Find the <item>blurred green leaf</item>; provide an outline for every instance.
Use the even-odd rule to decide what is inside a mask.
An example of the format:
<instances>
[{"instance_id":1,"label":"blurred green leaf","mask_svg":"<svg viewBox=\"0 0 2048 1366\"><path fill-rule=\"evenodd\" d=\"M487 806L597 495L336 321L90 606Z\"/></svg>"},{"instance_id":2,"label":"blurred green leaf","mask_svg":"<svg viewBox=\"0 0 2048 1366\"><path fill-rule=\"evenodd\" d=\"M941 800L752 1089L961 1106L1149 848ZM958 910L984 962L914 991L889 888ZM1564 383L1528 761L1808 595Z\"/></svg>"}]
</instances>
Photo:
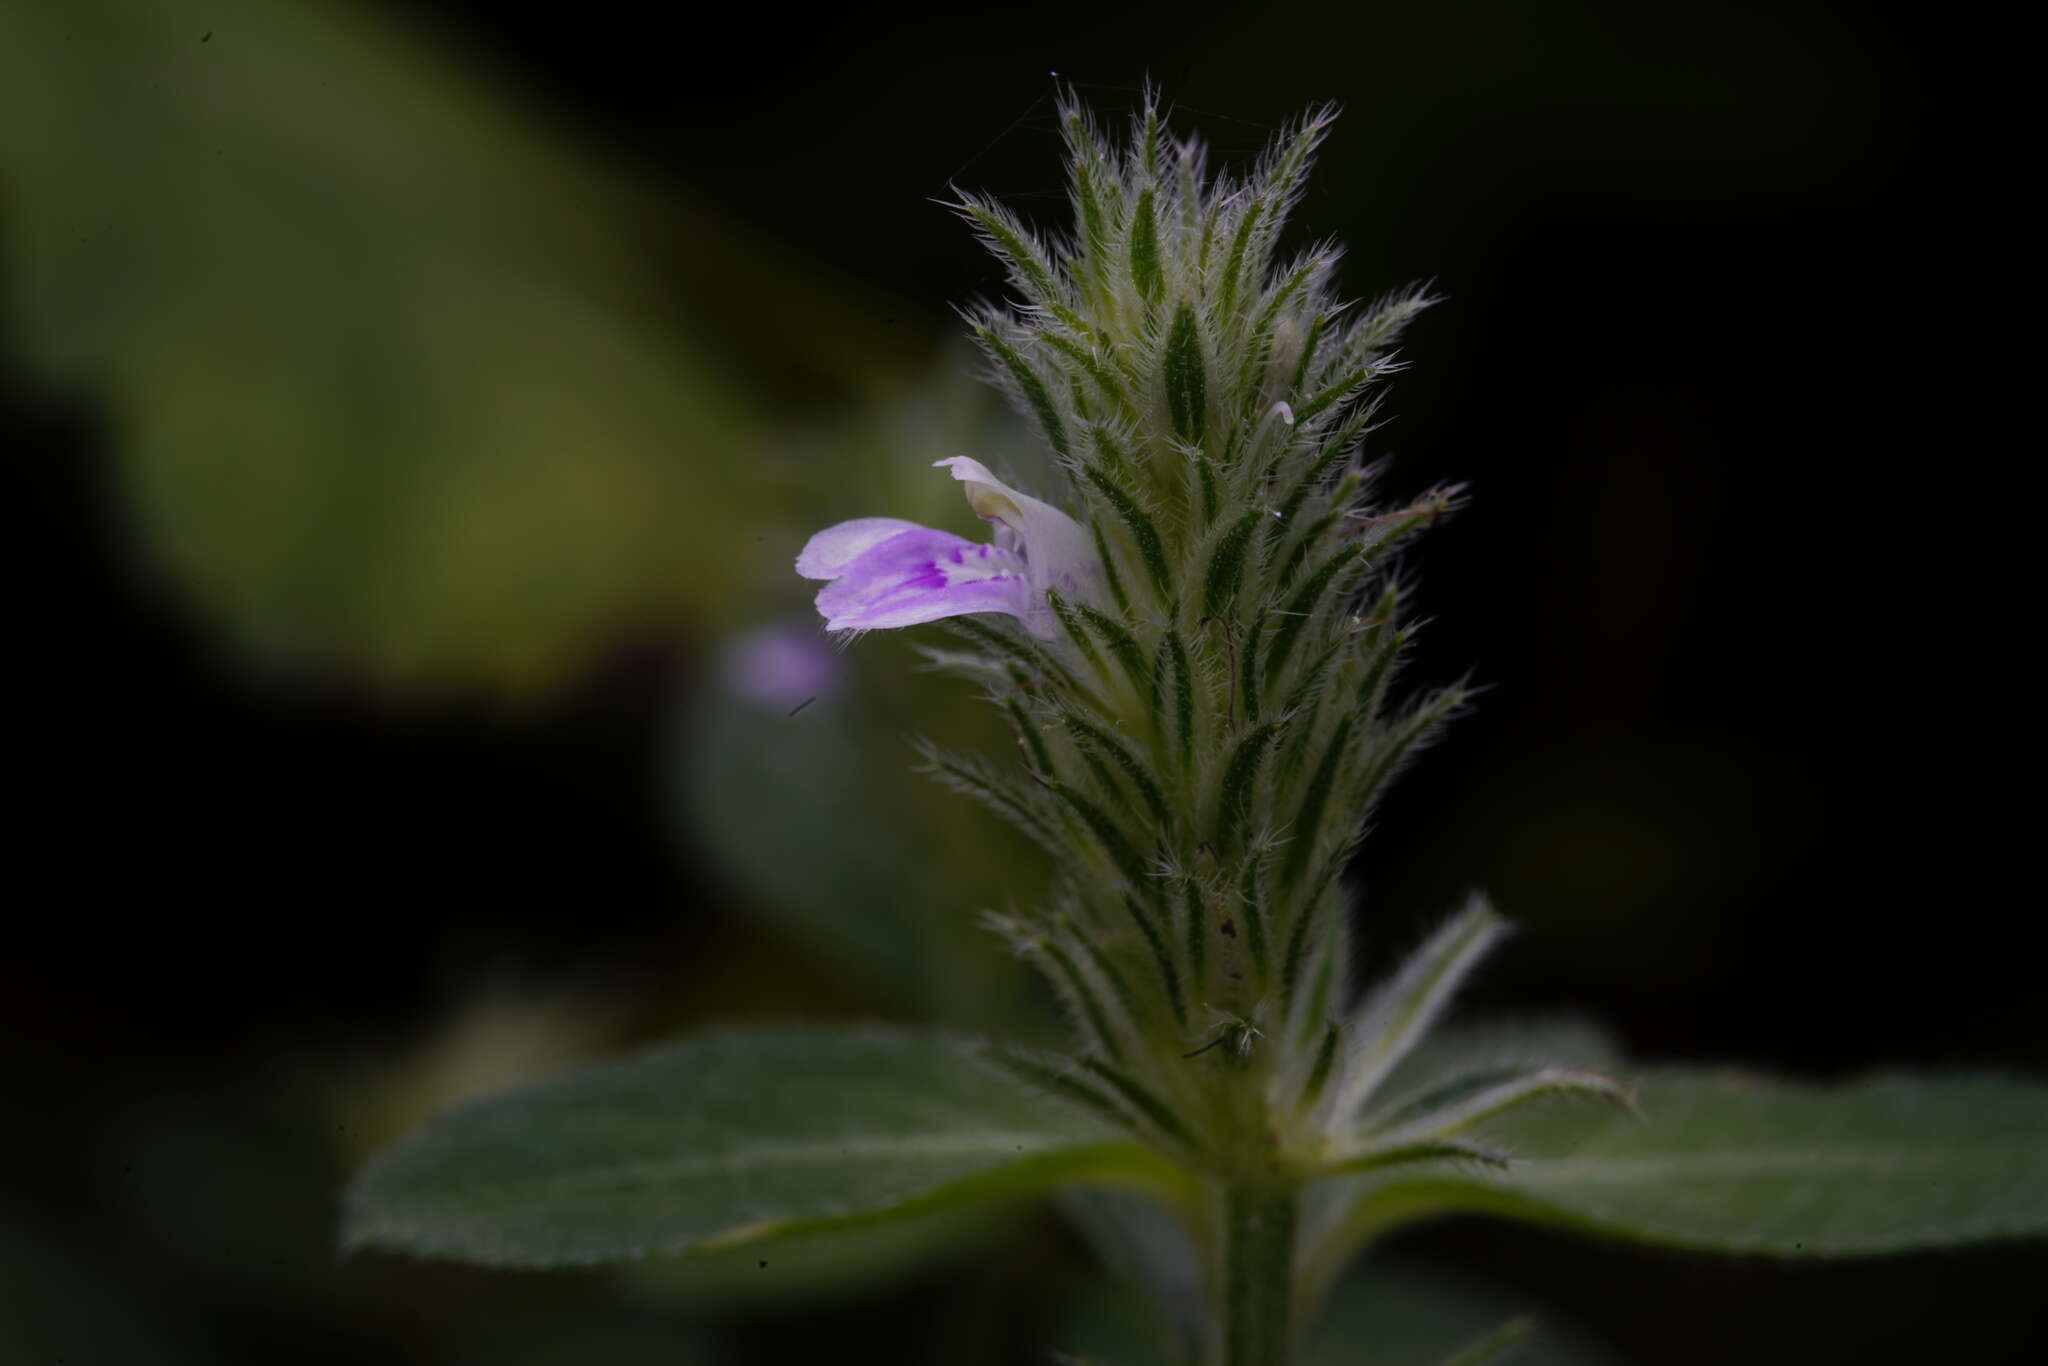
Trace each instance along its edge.
<instances>
[{"instance_id":1,"label":"blurred green leaf","mask_svg":"<svg viewBox=\"0 0 2048 1366\"><path fill-rule=\"evenodd\" d=\"M1532 1309L1527 1298L1508 1290L1416 1265L1368 1262L1345 1277L1319 1320L1311 1326L1304 1343L1301 1366L1451 1366L1466 1353L1495 1342L1505 1330L1500 1322L1511 1315L1531 1322L1527 1333L1496 1357L1476 1359L1510 1362L1515 1366L1609 1366L1617 1359L1566 1325Z\"/></svg>"},{"instance_id":2,"label":"blurred green leaf","mask_svg":"<svg viewBox=\"0 0 2048 1366\"><path fill-rule=\"evenodd\" d=\"M1506 1173L1440 1166L1432 1172L1365 1179L1349 1187L1338 1243L1370 1237L1412 1220L1452 1211L1470 1211L1563 1226L1614 1237L1724 1252L1816 1257L1870 1254L2048 1233L2048 1087L2003 1076L1880 1076L1842 1085L1806 1086L1733 1070L1660 1068L1620 1073L1637 1087L1641 1118L1596 1107L1561 1105L1521 1112L1491 1127L1492 1140L1524 1162Z\"/></svg>"},{"instance_id":3,"label":"blurred green leaf","mask_svg":"<svg viewBox=\"0 0 2048 1366\"><path fill-rule=\"evenodd\" d=\"M680 718L673 744L683 828L741 893L740 904L763 913L788 937L814 950L832 975L891 1015L1007 1034L1028 1027L1035 983L973 914L1039 871L1022 863L1003 830L912 768L915 756L903 735L912 724L940 729L975 701L952 697L909 717L902 697L928 687L930 680L894 678L877 688L863 674L884 673L835 652L812 621L758 632L728 651L726 674L752 667L750 652L762 644L810 652L826 677L775 700L746 695L747 680L729 677L699 689ZM909 662L891 654L876 663L902 670Z\"/></svg>"},{"instance_id":4,"label":"blurred green leaf","mask_svg":"<svg viewBox=\"0 0 2048 1366\"><path fill-rule=\"evenodd\" d=\"M1452 1020L1427 1034L1378 1088L1374 1105L1398 1103L1432 1087L1448 1076L1510 1066L1555 1065L1598 1071L1619 1066L1621 1051L1606 1030L1593 1019L1574 1014L1555 1014L1470 1021Z\"/></svg>"},{"instance_id":5,"label":"blurred green leaf","mask_svg":"<svg viewBox=\"0 0 2048 1366\"><path fill-rule=\"evenodd\" d=\"M1307 1326L1299 1354L1299 1366L1443 1366L1447 1358L1494 1333L1506 1316L1528 1314L1532 1307L1525 1296L1413 1263L1389 1263L1374 1259L1350 1268L1323 1312ZM1185 1358L1175 1356L1162 1326L1128 1290L1097 1278L1075 1286L1068 1297L1060 1344L1086 1360L1112 1366L1169 1366ZM1519 1366L1611 1366L1618 1359L1566 1326L1538 1312L1533 1331L1500 1360Z\"/></svg>"},{"instance_id":6,"label":"blurred green leaf","mask_svg":"<svg viewBox=\"0 0 2048 1366\"><path fill-rule=\"evenodd\" d=\"M727 1359L704 1340L704 1335L672 1320L607 1301L569 1305L523 1304L498 1305L458 1339L446 1359L483 1366L706 1366Z\"/></svg>"},{"instance_id":7,"label":"blurred green leaf","mask_svg":"<svg viewBox=\"0 0 2048 1366\"><path fill-rule=\"evenodd\" d=\"M897 803L876 801L877 787L896 787L910 754L894 734L876 736L853 707L808 705L799 716L714 684L701 690L679 728L675 752L680 766L688 833L713 851L723 869L783 929L899 1009L927 1008L946 980L934 960L941 914L929 862L917 857ZM986 958L1001 957L994 939L979 935ZM839 670L821 636L813 633L815 647ZM971 916L954 912L950 920L970 923Z\"/></svg>"},{"instance_id":8,"label":"blurred green leaf","mask_svg":"<svg viewBox=\"0 0 2048 1366\"><path fill-rule=\"evenodd\" d=\"M549 684L625 630L743 614L757 598L749 566L763 492L749 465L762 433L710 337L694 333L667 284L674 273L805 318L785 333L796 351L826 346L850 373L871 370L866 337L840 329L834 303L810 289L789 300L776 263L577 151L424 40L366 10L298 0L220 0L197 12L162 0L0 6L0 163L11 345L53 379L103 394L110 407L121 491L146 552L213 621L260 658L314 661L390 682L528 689Z\"/></svg>"},{"instance_id":9,"label":"blurred green leaf","mask_svg":"<svg viewBox=\"0 0 2048 1366\"><path fill-rule=\"evenodd\" d=\"M206 1366L221 1359L198 1345L183 1318L162 1316L163 1307L122 1281L118 1269L105 1270L51 1240L42 1240L33 1225L12 1208L0 1208L0 1358L20 1362L119 1362L136 1366Z\"/></svg>"},{"instance_id":10,"label":"blurred green leaf","mask_svg":"<svg viewBox=\"0 0 2048 1366\"><path fill-rule=\"evenodd\" d=\"M1533 1329L1533 1321L1526 1317L1518 1317L1483 1335L1476 1341L1445 1359L1439 1366L1485 1366L1499 1360L1525 1341Z\"/></svg>"},{"instance_id":11,"label":"blurred green leaf","mask_svg":"<svg viewBox=\"0 0 2048 1366\"><path fill-rule=\"evenodd\" d=\"M690 1040L619 1063L456 1109L371 1162L350 1187L344 1242L495 1264L534 1266L591 1263L694 1248L715 1249L978 1199L1026 1194L1067 1181L1163 1183L1176 1179L1163 1160L1074 1110L1026 1093L973 1057L966 1041L941 1035L878 1031L735 1034Z\"/></svg>"},{"instance_id":12,"label":"blurred green leaf","mask_svg":"<svg viewBox=\"0 0 2048 1366\"><path fill-rule=\"evenodd\" d=\"M364 1060L322 1079L319 1104L333 1115L342 1152L350 1167L452 1105L544 1079L615 1054L629 1037L621 1001L598 991L539 991L500 981L479 984L450 1006L444 1019L401 1051Z\"/></svg>"},{"instance_id":13,"label":"blurred green leaf","mask_svg":"<svg viewBox=\"0 0 2048 1366\"><path fill-rule=\"evenodd\" d=\"M215 1081L186 1075L146 1093L130 1092L106 1103L120 1106L102 1128L98 1162L104 1190L128 1235L147 1243L161 1266L176 1266L183 1285L216 1287L224 1295L287 1298L326 1281L334 1258L324 1221L306 1216L331 1204L337 1174L330 1144L345 1139L290 1102L296 1097L265 1093L245 1077Z\"/></svg>"},{"instance_id":14,"label":"blurred green leaf","mask_svg":"<svg viewBox=\"0 0 2048 1366\"><path fill-rule=\"evenodd\" d=\"M1147 1340L1177 1343L1183 1356L1196 1352L1209 1311L1203 1253L1184 1214L1134 1191L1077 1188L1061 1192L1059 1205L1119 1284L1140 1292L1154 1316L1141 1322L1141 1307L1133 1304L1123 1314L1131 1326L1125 1337L1142 1329ZM1129 1353L1121 1347L1113 1355L1120 1360Z\"/></svg>"}]
</instances>

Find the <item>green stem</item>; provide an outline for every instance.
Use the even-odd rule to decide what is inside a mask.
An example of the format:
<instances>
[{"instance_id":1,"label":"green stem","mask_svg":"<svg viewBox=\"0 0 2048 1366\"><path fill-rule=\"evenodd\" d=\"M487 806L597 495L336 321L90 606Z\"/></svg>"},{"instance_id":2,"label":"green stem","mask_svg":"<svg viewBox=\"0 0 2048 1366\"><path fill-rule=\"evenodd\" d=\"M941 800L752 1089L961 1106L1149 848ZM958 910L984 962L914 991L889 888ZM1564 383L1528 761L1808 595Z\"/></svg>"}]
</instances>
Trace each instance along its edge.
<instances>
[{"instance_id":1,"label":"green stem","mask_svg":"<svg viewBox=\"0 0 2048 1366\"><path fill-rule=\"evenodd\" d=\"M1292 1359L1292 1295L1298 1192L1291 1190L1228 1185L1216 1190L1214 1207L1216 1236L1216 1301L1206 1366L1288 1366Z\"/></svg>"}]
</instances>

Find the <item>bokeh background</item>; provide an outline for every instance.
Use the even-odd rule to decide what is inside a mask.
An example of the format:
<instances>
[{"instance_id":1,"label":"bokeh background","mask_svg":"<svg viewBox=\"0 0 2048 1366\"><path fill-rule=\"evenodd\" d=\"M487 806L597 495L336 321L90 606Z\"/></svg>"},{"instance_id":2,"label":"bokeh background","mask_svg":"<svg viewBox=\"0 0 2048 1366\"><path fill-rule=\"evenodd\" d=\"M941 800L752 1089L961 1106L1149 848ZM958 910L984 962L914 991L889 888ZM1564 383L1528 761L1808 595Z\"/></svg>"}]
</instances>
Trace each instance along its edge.
<instances>
[{"instance_id":1,"label":"bokeh background","mask_svg":"<svg viewBox=\"0 0 2048 1366\"><path fill-rule=\"evenodd\" d=\"M968 920L1044 882L1034 854L910 774L909 734L1002 743L956 688L916 675L902 639L825 649L787 564L810 528L879 511L972 529L930 460L969 450L994 463L1028 439L976 383L948 307L1002 282L937 200L955 180L1059 223L1052 71L1113 113L1149 74L1225 158L1246 155L1312 99L1345 106L1297 231L1346 241L1353 294L1431 278L1450 301L1417 327L1381 443L1400 489L1469 478L1476 504L1422 548L1423 678L1474 670L1493 690L1391 802L1355 872L1370 954L1483 885L1524 929L1471 997L1476 1012L1589 1011L1639 1053L1840 1077L1882 1063L2048 1069L2048 996L2040 985L2031 534L2014 479L2038 458L2028 426L2026 115L2030 49L1998 14L1830 5L1393 2L910 11L479 6L456 0L0 0L0 426L10 517L8 924L0 1007L9 1118L0 1135L0 1359L37 1363L1030 1362L1122 1332L1077 1238L1041 1211L912 1228L865 1242L610 1273L514 1277L332 1251L338 1188L363 1155L450 1101L688 1029L735 1020L901 1019L1048 1036L1045 1006ZM1402 1236L1352 1296L1359 1354L1534 1307L1583 1355L1644 1363L2041 1361L2040 1247L1789 1267L1606 1247L1568 1237L1460 1221Z\"/></svg>"}]
</instances>

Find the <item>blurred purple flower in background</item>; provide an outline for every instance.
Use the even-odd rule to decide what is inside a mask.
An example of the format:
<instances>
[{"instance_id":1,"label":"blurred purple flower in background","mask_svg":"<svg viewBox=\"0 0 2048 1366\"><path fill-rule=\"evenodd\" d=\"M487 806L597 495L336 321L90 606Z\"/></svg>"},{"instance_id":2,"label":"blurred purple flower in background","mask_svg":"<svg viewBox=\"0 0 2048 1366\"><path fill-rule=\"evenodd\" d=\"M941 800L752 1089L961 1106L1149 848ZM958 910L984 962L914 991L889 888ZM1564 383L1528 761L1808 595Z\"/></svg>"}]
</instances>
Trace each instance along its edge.
<instances>
[{"instance_id":1,"label":"blurred purple flower in background","mask_svg":"<svg viewBox=\"0 0 2048 1366\"><path fill-rule=\"evenodd\" d=\"M770 625L733 638L723 649L719 667L727 689L744 700L786 711L835 691L843 668L833 649L811 627L792 624Z\"/></svg>"},{"instance_id":2,"label":"blurred purple flower in background","mask_svg":"<svg viewBox=\"0 0 2048 1366\"><path fill-rule=\"evenodd\" d=\"M866 518L840 523L813 536L795 563L799 575L829 581L815 599L829 630L852 631L901 627L970 613L999 612L1017 616L1034 636L1052 640L1058 628L1045 599L1049 588L1090 604L1100 600L1104 574L1087 532L1064 512L1004 485L977 461L963 456L935 462L961 481L974 512L996 524L992 544L979 544L950 533L891 518Z\"/></svg>"}]
</instances>

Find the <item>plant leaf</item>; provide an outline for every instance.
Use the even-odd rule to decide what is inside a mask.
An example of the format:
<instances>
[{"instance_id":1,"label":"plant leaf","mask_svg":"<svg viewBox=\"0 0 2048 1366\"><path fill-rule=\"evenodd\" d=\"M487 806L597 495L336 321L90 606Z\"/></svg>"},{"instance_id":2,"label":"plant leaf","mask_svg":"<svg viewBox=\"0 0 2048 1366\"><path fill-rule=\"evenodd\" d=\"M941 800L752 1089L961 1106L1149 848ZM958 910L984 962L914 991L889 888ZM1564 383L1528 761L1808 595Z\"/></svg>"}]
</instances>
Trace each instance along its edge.
<instances>
[{"instance_id":1,"label":"plant leaf","mask_svg":"<svg viewBox=\"0 0 2048 1366\"><path fill-rule=\"evenodd\" d=\"M1620 1359L1575 1329L1563 1315L1531 1301L1526 1293L1425 1264L1370 1258L1351 1268L1323 1306L1304 1323L1298 1357L1299 1366L1451 1366L1457 1355L1498 1337L1502 1321L1535 1313L1535 1330L1497 1361L1514 1366L1619 1366ZM1157 1315L1147 1316L1139 1296L1099 1274L1074 1284L1063 1299L1058 1344L1087 1360L1125 1366L1163 1366L1192 1359L1169 1350L1176 1340Z\"/></svg>"},{"instance_id":2,"label":"plant leaf","mask_svg":"<svg viewBox=\"0 0 2048 1366\"><path fill-rule=\"evenodd\" d=\"M1577 1330L1563 1314L1531 1302L1526 1293L1436 1267L1370 1258L1348 1272L1303 1334L1300 1366L1453 1366L1476 1358L1461 1355L1489 1347L1504 1353L1491 1359L1519 1366L1617 1366L1618 1359ZM1533 1309L1533 1331L1510 1342L1501 1340L1510 1330L1529 1326Z\"/></svg>"},{"instance_id":3,"label":"plant leaf","mask_svg":"<svg viewBox=\"0 0 2048 1366\"><path fill-rule=\"evenodd\" d=\"M1347 1060L1331 1104L1338 1116L1352 1115L1378 1091L1383 1081L1423 1038L1447 1009L1458 987L1507 931L1506 923L1481 896L1474 895L1457 915L1447 921L1407 958L1391 979L1368 995L1354 1014L1350 1032L1363 1043L1360 1053Z\"/></svg>"},{"instance_id":4,"label":"plant leaf","mask_svg":"<svg viewBox=\"0 0 2048 1366\"><path fill-rule=\"evenodd\" d=\"M1446 1078L1492 1070L1526 1071L1548 1065L1611 1073L1621 1066L1621 1050L1601 1026L1588 1017L1566 1012L1465 1021L1454 1019L1429 1032L1376 1091L1397 1106L1437 1088Z\"/></svg>"},{"instance_id":5,"label":"plant leaf","mask_svg":"<svg viewBox=\"0 0 2048 1366\"><path fill-rule=\"evenodd\" d=\"M632 1297L671 1316L774 1312L851 1302L888 1292L934 1265L976 1258L1018 1235L1023 1209L960 1203L924 1213L775 1239L772 1244L744 1245L674 1257L651 1258L622 1269L620 1284Z\"/></svg>"},{"instance_id":6,"label":"plant leaf","mask_svg":"<svg viewBox=\"0 0 2048 1366\"><path fill-rule=\"evenodd\" d=\"M1562 1096L1603 1101L1627 1109L1633 1105L1624 1088L1600 1074L1556 1067L1544 1067L1507 1073L1492 1069L1462 1075L1367 1126L1374 1146L1449 1137L1534 1100Z\"/></svg>"},{"instance_id":7,"label":"plant leaf","mask_svg":"<svg viewBox=\"0 0 2048 1366\"><path fill-rule=\"evenodd\" d=\"M1619 1238L1723 1252L1799 1257L1863 1255L2048 1233L2048 1086L2004 1075L1880 1075L1843 1085L1809 1086L1731 1070L1661 1068L1634 1073L1641 1118L1583 1105L1524 1111L1489 1127L1488 1136L1519 1159L1509 1172L1421 1167L1362 1179L1350 1193L1337 1241L1350 1244L1430 1215L1464 1210L1558 1225Z\"/></svg>"},{"instance_id":8,"label":"plant leaf","mask_svg":"<svg viewBox=\"0 0 2048 1366\"><path fill-rule=\"evenodd\" d=\"M1086 1114L1022 1089L972 1055L970 1041L945 1035L890 1031L792 1031L708 1036L453 1110L372 1161L355 1179L347 1201L343 1242L501 1265L540 1266L595 1263L691 1249L712 1249L942 1207L969 1199L1032 1193L1063 1181L1170 1186L1174 1169Z\"/></svg>"},{"instance_id":9,"label":"plant leaf","mask_svg":"<svg viewBox=\"0 0 2048 1366\"><path fill-rule=\"evenodd\" d=\"M369 6L216 0L204 18L221 40L201 45L188 9L167 0L78 0L64 5L0 5L0 191L8 213L0 260L9 290L9 340L39 379L78 391L106 410L114 491L143 554L222 636L265 662L308 663L384 684L533 693L580 672L626 633L749 617L771 576L742 569L771 510L757 467L764 423L703 317L664 299L662 281L710 285L803 326L776 326L771 354L823 341L822 363L836 374L868 370L856 332L834 336L838 291L806 282L770 302L774 273L742 235L553 129L489 79Z\"/></svg>"},{"instance_id":10,"label":"plant leaf","mask_svg":"<svg viewBox=\"0 0 2048 1366\"><path fill-rule=\"evenodd\" d=\"M1036 988L1025 965L992 950L988 935L960 906L998 900L1005 887L981 867L1009 868L1015 847L1002 828L908 767L895 717L929 722L913 708L927 697L921 681L891 683L904 708L877 721L878 706L857 675L869 661L835 659L838 684L863 691L826 697L796 717L727 686L705 686L677 706L670 748L677 835L710 861L743 913L758 913L842 985L853 1003L888 1003L895 1018L994 1033L1028 1031ZM827 649L814 633L796 637Z\"/></svg>"},{"instance_id":11,"label":"plant leaf","mask_svg":"<svg viewBox=\"0 0 2048 1366\"><path fill-rule=\"evenodd\" d=\"M1534 1321L1527 1317L1517 1317L1483 1336L1445 1360L1440 1366L1486 1366L1501 1359L1526 1339L1534 1328Z\"/></svg>"}]
</instances>

